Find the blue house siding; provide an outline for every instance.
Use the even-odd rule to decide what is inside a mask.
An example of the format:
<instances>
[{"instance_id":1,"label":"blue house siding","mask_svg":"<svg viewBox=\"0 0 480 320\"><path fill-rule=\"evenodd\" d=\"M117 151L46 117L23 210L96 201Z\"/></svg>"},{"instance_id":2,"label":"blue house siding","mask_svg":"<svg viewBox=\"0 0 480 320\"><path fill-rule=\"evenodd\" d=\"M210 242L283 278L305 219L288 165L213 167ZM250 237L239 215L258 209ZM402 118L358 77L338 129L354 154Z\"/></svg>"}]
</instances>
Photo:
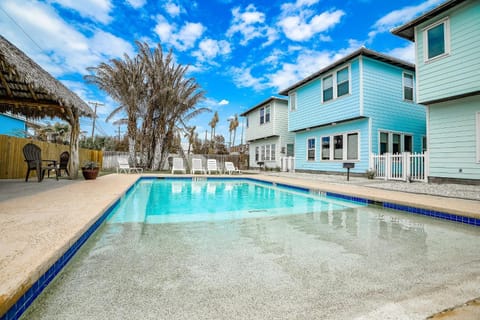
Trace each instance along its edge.
<instances>
[{"instance_id":1,"label":"blue house siding","mask_svg":"<svg viewBox=\"0 0 480 320\"><path fill-rule=\"evenodd\" d=\"M430 168L430 176L435 178L476 179L480 179L480 96L475 96L462 99L454 100L429 106Z\"/></svg>"},{"instance_id":2,"label":"blue house siding","mask_svg":"<svg viewBox=\"0 0 480 320\"><path fill-rule=\"evenodd\" d=\"M405 101L403 97L403 72L414 75L414 72L395 66L365 57L363 61L364 111L364 115L371 118L372 126L372 153L379 153L379 132L382 131L411 135L413 138L413 152L422 152L422 139L426 134L426 112L425 107L409 101Z\"/></svg>"},{"instance_id":3,"label":"blue house siding","mask_svg":"<svg viewBox=\"0 0 480 320\"><path fill-rule=\"evenodd\" d=\"M334 72L350 64L350 94L324 103L322 101L322 78L329 75L328 72L298 88L295 91L297 95L297 110L289 112L289 131L295 131L320 125L352 118L360 116L359 91L359 59L357 58L333 70Z\"/></svg>"},{"instance_id":4,"label":"blue house siding","mask_svg":"<svg viewBox=\"0 0 480 320\"><path fill-rule=\"evenodd\" d=\"M15 118L6 115L0 114L0 134L12 136L19 136L24 137L27 128L26 127L25 121Z\"/></svg>"},{"instance_id":5,"label":"blue house siding","mask_svg":"<svg viewBox=\"0 0 480 320\"><path fill-rule=\"evenodd\" d=\"M478 61L480 57L480 1L468 1L463 4L437 15L437 16L418 25L415 29L415 33L417 64L417 73L419 77L419 102L425 102L445 98L479 90L480 74L480 65ZM450 40L450 50L447 56L425 62L424 52L425 48L424 37L424 28L429 26L439 21L448 17Z\"/></svg>"},{"instance_id":6,"label":"blue house siding","mask_svg":"<svg viewBox=\"0 0 480 320\"><path fill-rule=\"evenodd\" d=\"M331 125L307 131L297 132L295 142L295 170L319 171L344 172L343 165L344 162L355 162L355 168L350 172L363 173L368 169L369 163L368 142L369 138L368 131L368 119L362 119L334 125ZM359 160L321 160L321 137L326 136L332 136L352 132L359 132ZM315 161L311 161L307 160L307 139L315 138Z\"/></svg>"}]
</instances>

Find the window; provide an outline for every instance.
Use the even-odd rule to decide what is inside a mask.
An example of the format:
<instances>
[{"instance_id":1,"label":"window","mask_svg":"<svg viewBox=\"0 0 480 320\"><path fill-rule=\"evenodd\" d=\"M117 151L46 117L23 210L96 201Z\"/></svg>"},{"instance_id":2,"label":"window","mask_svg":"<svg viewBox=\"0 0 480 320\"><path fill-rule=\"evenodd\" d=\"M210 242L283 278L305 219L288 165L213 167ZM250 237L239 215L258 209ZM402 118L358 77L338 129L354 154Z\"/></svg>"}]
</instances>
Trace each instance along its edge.
<instances>
[{"instance_id":1,"label":"window","mask_svg":"<svg viewBox=\"0 0 480 320\"><path fill-rule=\"evenodd\" d=\"M347 135L347 159L350 160L357 160L358 158L358 133L352 133Z\"/></svg>"},{"instance_id":2,"label":"window","mask_svg":"<svg viewBox=\"0 0 480 320\"><path fill-rule=\"evenodd\" d=\"M321 160L359 160L359 146L358 142L359 138L359 132L352 132L350 133L346 133L338 134L333 136L329 136L321 137Z\"/></svg>"},{"instance_id":3,"label":"window","mask_svg":"<svg viewBox=\"0 0 480 320\"><path fill-rule=\"evenodd\" d=\"M349 74L348 67L345 68L337 72L337 97L339 97L345 95L349 93Z\"/></svg>"},{"instance_id":4,"label":"window","mask_svg":"<svg viewBox=\"0 0 480 320\"><path fill-rule=\"evenodd\" d=\"M422 152L428 151L427 150L427 138L428 137L424 136L422 138Z\"/></svg>"},{"instance_id":5,"label":"window","mask_svg":"<svg viewBox=\"0 0 480 320\"><path fill-rule=\"evenodd\" d=\"M334 136L334 160L342 160L343 158L343 135L336 135L338 136Z\"/></svg>"},{"instance_id":6,"label":"window","mask_svg":"<svg viewBox=\"0 0 480 320\"><path fill-rule=\"evenodd\" d=\"M307 160L311 161L315 161L315 139L313 138L311 138L307 140Z\"/></svg>"},{"instance_id":7,"label":"window","mask_svg":"<svg viewBox=\"0 0 480 320\"><path fill-rule=\"evenodd\" d=\"M404 135L404 152L410 152L410 154L413 150L412 145L412 136L410 135Z\"/></svg>"},{"instance_id":8,"label":"window","mask_svg":"<svg viewBox=\"0 0 480 320\"><path fill-rule=\"evenodd\" d=\"M449 29L448 31L449 24L449 20L445 19L431 26L427 27L424 31L425 61L448 54L449 50Z\"/></svg>"},{"instance_id":9,"label":"window","mask_svg":"<svg viewBox=\"0 0 480 320\"><path fill-rule=\"evenodd\" d=\"M389 134L385 132L381 132L380 135L380 154L388 153L389 151L388 145L389 146L388 140L388 136Z\"/></svg>"},{"instance_id":10,"label":"window","mask_svg":"<svg viewBox=\"0 0 480 320\"><path fill-rule=\"evenodd\" d=\"M270 106L266 106L268 107L265 107L265 123L271 122L270 121L270 108L271 110Z\"/></svg>"},{"instance_id":11,"label":"window","mask_svg":"<svg viewBox=\"0 0 480 320\"><path fill-rule=\"evenodd\" d=\"M264 144L262 147L261 145L261 161L265 161L265 153L266 149Z\"/></svg>"},{"instance_id":12,"label":"window","mask_svg":"<svg viewBox=\"0 0 480 320\"><path fill-rule=\"evenodd\" d=\"M330 158L330 137L322 137L322 146L321 159L324 160L329 160Z\"/></svg>"},{"instance_id":13,"label":"window","mask_svg":"<svg viewBox=\"0 0 480 320\"><path fill-rule=\"evenodd\" d=\"M258 162L259 160L259 156L260 148L257 146L255 149L255 161Z\"/></svg>"},{"instance_id":14,"label":"window","mask_svg":"<svg viewBox=\"0 0 480 320\"><path fill-rule=\"evenodd\" d=\"M400 139L400 134L393 134L392 137L392 152L393 154L397 154L401 152Z\"/></svg>"},{"instance_id":15,"label":"window","mask_svg":"<svg viewBox=\"0 0 480 320\"><path fill-rule=\"evenodd\" d=\"M287 156L294 156L294 144L287 144Z\"/></svg>"},{"instance_id":16,"label":"window","mask_svg":"<svg viewBox=\"0 0 480 320\"><path fill-rule=\"evenodd\" d=\"M404 100L413 101L413 76L412 74L404 73L403 76L403 96Z\"/></svg>"},{"instance_id":17,"label":"window","mask_svg":"<svg viewBox=\"0 0 480 320\"><path fill-rule=\"evenodd\" d=\"M412 135L395 132L380 132L380 136L379 147L380 154L388 153L397 154L404 152L408 152L413 153L413 137ZM424 143L426 147L426 142L424 142Z\"/></svg>"},{"instance_id":18,"label":"window","mask_svg":"<svg viewBox=\"0 0 480 320\"><path fill-rule=\"evenodd\" d=\"M262 108L260 110L260 124L264 124L265 120L265 110L266 109Z\"/></svg>"},{"instance_id":19,"label":"window","mask_svg":"<svg viewBox=\"0 0 480 320\"><path fill-rule=\"evenodd\" d=\"M297 97L296 92L294 92L290 94L290 111L296 111L296 109Z\"/></svg>"},{"instance_id":20,"label":"window","mask_svg":"<svg viewBox=\"0 0 480 320\"><path fill-rule=\"evenodd\" d=\"M323 102L325 102L333 99L333 76L329 76L323 79Z\"/></svg>"},{"instance_id":21,"label":"window","mask_svg":"<svg viewBox=\"0 0 480 320\"><path fill-rule=\"evenodd\" d=\"M266 145L265 148L265 160L270 160L270 145Z\"/></svg>"},{"instance_id":22,"label":"window","mask_svg":"<svg viewBox=\"0 0 480 320\"><path fill-rule=\"evenodd\" d=\"M246 120L246 126L248 129L249 125L249 119L247 115Z\"/></svg>"},{"instance_id":23,"label":"window","mask_svg":"<svg viewBox=\"0 0 480 320\"><path fill-rule=\"evenodd\" d=\"M277 145L273 144L271 146L271 155L270 159L272 160L276 160L276 149L275 151L276 146Z\"/></svg>"}]
</instances>

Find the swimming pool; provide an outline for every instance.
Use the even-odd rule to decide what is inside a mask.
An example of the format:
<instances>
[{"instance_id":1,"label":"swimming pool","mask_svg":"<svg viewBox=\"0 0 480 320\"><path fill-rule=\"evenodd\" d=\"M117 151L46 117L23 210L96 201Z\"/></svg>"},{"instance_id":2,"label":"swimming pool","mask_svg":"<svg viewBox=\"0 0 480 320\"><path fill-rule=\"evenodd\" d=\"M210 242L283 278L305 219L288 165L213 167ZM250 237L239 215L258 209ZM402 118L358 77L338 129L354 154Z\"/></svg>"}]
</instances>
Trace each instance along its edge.
<instances>
[{"instance_id":1,"label":"swimming pool","mask_svg":"<svg viewBox=\"0 0 480 320\"><path fill-rule=\"evenodd\" d=\"M183 196L194 192L194 184L183 180L167 181L178 211L160 218L162 210L149 210L159 204L157 199L150 208L143 200L159 196L140 181L100 228L25 314L24 319L108 319L129 318L174 319L220 319L229 318L262 319L266 318L359 319L422 318L447 306L463 302L479 295L480 272L478 267L480 250L475 244L480 238L480 230L474 227L386 210L381 208L309 194L300 190L264 185L255 182L247 187L238 187L244 182L236 179L229 188L219 180L198 181L200 193L228 198L228 192L256 189L263 209L224 210L202 212L202 219L185 219L191 213L182 211ZM266 199L283 199L278 208L290 203L296 196L309 198L301 200L307 210L286 212L283 208L269 211ZM134 211L146 207L145 215ZM144 192L140 198L132 196L137 192ZM199 208L208 208L206 199Z\"/></svg>"}]
</instances>

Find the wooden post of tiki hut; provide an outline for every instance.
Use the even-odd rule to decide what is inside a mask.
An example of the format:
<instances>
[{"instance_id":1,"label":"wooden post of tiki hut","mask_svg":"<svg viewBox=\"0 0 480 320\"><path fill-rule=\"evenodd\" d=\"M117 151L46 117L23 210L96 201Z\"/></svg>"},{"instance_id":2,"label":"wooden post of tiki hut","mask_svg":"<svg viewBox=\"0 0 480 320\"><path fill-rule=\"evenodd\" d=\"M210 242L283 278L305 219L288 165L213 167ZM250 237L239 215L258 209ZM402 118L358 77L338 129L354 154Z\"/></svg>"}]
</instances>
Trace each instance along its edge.
<instances>
[{"instance_id":1,"label":"wooden post of tiki hut","mask_svg":"<svg viewBox=\"0 0 480 320\"><path fill-rule=\"evenodd\" d=\"M59 118L68 122L71 127L70 144L71 161L69 163L69 171L72 179L77 178L79 167L79 143L80 125L79 120L80 116L93 117L93 111L86 103L32 60L24 53L0 35L0 112L9 112L35 119L52 118Z\"/></svg>"}]
</instances>

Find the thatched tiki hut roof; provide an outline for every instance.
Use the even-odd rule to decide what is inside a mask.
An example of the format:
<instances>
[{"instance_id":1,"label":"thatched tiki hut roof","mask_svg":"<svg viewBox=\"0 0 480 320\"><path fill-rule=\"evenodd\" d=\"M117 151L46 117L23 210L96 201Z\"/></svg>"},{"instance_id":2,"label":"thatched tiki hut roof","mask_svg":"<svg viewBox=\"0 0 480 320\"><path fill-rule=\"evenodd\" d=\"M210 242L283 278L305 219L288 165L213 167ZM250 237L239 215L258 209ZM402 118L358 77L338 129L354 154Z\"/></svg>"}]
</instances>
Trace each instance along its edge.
<instances>
[{"instance_id":1,"label":"thatched tiki hut roof","mask_svg":"<svg viewBox=\"0 0 480 320\"><path fill-rule=\"evenodd\" d=\"M52 118L57 117L68 122L71 127L70 151L71 157L70 166L72 178L76 178L79 167L79 149L78 140L80 131L79 116L93 116L93 111L86 103L47 72L20 50L2 36L0 36L0 112L10 111L14 114L24 115L29 118L40 119L48 117Z\"/></svg>"}]
</instances>

